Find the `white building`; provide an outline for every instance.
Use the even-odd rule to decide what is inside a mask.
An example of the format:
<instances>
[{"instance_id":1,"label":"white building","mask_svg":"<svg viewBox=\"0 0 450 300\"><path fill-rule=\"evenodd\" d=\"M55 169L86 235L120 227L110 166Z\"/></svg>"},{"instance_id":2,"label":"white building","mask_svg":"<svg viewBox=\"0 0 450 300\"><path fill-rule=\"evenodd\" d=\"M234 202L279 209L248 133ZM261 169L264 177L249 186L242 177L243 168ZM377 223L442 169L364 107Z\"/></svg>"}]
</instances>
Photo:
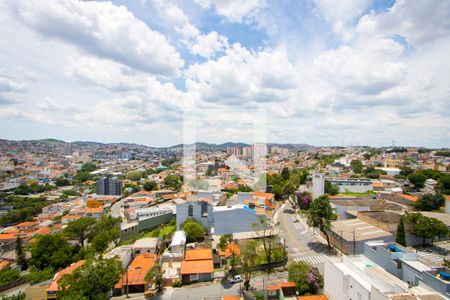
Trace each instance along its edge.
<instances>
[{"instance_id":1,"label":"white building","mask_svg":"<svg viewBox=\"0 0 450 300\"><path fill-rule=\"evenodd\" d=\"M132 252L134 256L144 253L156 253L160 246L160 239L158 238L144 238L142 239L136 240L136 241L132 246Z\"/></svg>"},{"instance_id":2,"label":"white building","mask_svg":"<svg viewBox=\"0 0 450 300\"><path fill-rule=\"evenodd\" d=\"M401 280L388 272L364 256L344 256L341 261L337 262L326 260L324 270L324 293L332 300L353 300L412 299L443 299L438 293L428 288L420 286L413 286Z\"/></svg>"},{"instance_id":3,"label":"white building","mask_svg":"<svg viewBox=\"0 0 450 300\"><path fill-rule=\"evenodd\" d=\"M121 246L113 249L105 255L104 259L109 259L115 257L116 257L121 261L123 270L124 269L126 269L131 261L131 248L133 248L129 245L124 245L126 246Z\"/></svg>"},{"instance_id":4,"label":"white building","mask_svg":"<svg viewBox=\"0 0 450 300\"><path fill-rule=\"evenodd\" d=\"M313 198L315 199L323 195L325 191L325 175L322 173L313 173L312 177L312 184L313 182L312 190Z\"/></svg>"}]
</instances>

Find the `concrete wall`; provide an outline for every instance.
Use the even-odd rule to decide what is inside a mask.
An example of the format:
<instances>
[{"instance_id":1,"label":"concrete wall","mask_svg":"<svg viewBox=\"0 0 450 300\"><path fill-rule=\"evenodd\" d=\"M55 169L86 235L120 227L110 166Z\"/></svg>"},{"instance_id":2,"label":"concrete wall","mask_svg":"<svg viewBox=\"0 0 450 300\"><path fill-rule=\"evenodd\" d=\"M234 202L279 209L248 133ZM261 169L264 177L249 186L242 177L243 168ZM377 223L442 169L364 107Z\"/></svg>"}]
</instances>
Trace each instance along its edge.
<instances>
[{"instance_id":1,"label":"concrete wall","mask_svg":"<svg viewBox=\"0 0 450 300\"><path fill-rule=\"evenodd\" d=\"M348 290L348 276L344 276L344 274L331 262L325 259L324 270L324 292L330 300L336 300L347 299L343 289Z\"/></svg>"},{"instance_id":2,"label":"concrete wall","mask_svg":"<svg viewBox=\"0 0 450 300\"><path fill-rule=\"evenodd\" d=\"M347 219L354 218L347 214L346 215L346 211L369 211L371 207L367 206L343 206L332 204L331 205L334 209L335 207L335 213L339 216L337 217L341 220Z\"/></svg>"},{"instance_id":3,"label":"concrete wall","mask_svg":"<svg viewBox=\"0 0 450 300\"><path fill-rule=\"evenodd\" d=\"M171 221L174 216L172 213L169 213L157 216L146 219L142 219L138 221L138 228L139 232L145 230L151 229L159 225L167 223Z\"/></svg>"}]
</instances>

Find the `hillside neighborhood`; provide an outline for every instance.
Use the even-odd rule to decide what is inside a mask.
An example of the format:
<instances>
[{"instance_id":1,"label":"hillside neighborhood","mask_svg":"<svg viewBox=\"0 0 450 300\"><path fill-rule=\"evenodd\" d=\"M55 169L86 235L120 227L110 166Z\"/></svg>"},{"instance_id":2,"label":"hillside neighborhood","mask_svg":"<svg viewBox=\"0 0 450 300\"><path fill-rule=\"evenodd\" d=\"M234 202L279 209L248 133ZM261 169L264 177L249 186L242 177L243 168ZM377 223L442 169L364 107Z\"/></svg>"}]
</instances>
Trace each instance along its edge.
<instances>
[{"instance_id":1,"label":"hillside neighborhood","mask_svg":"<svg viewBox=\"0 0 450 300\"><path fill-rule=\"evenodd\" d=\"M232 145L199 148L196 156L195 179L185 180L182 148L155 149L125 145L66 143L51 140L30 142L1 141L1 254L0 289L6 299L80 299L95 294L101 299L121 299L129 297L140 299L248 299L392 299L396 298L445 299L449 297L450 275L448 262L450 214L450 151L415 148L313 147L305 145L241 146ZM252 168L256 151L266 160L265 181L252 179L248 174L228 164L230 157L239 159Z\"/></svg>"}]
</instances>

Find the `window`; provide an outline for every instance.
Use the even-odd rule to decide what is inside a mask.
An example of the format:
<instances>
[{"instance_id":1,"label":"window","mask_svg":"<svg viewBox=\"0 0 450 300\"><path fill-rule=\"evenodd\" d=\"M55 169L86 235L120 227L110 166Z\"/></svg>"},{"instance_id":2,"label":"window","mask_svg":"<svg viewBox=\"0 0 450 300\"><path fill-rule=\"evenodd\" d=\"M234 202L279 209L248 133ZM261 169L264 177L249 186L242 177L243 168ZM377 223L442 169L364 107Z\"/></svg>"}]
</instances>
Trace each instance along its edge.
<instances>
[{"instance_id":1,"label":"window","mask_svg":"<svg viewBox=\"0 0 450 300\"><path fill-rule=\"evenodd\" d=\"M188 216L191 217L193 216L193 206L191 203L188 208Z\"/></svg>"}]
</instances>

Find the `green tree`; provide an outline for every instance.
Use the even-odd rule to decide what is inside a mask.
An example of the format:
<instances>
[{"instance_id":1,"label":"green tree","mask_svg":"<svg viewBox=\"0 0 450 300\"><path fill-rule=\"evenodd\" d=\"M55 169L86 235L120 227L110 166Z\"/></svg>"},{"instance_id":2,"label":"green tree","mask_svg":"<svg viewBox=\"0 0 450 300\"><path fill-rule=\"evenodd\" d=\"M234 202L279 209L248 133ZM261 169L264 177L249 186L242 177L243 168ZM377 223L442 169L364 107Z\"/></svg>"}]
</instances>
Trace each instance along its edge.
<instances>
[{"instance_id":1,"label":"green tree","mask_svg":"<svg viewBox=\"0 0 450 300\"><path fill-rule=\"evenodd\" d=\"M327 240L328 246L331 248L328 232L332 229L331 221L337 220L337 215L335 214L333 209L331 206L328 195L325 194L313 200L310 204L309 210L307 212L307 224L312 227L317 227L325 236Z\"/></svg>"},{"instance_id":2,"label":"green tree","mask_svg":"<svg viewBox=\"0 0 450 300\"><path fill-rule=\"evenodd\" d=\"M91 217L84 217L73 221L69 223L65 229L64 228L64 232L69 239L76 239L81 247L84 247L84 242L87 238L92 227L95 223L95 219Z\"/></svg>"},{"instance_id":3,"label":"green tree","mask_svg":"<svg viewBox=\"0 0 450 300\"><path fill-rule=\"evenodd\" d=\"M70 185L70 181L66 178L62 177L57 177L59 178L56 178L54 182L56 186L66 186Z\"/></svg>"},{"instance_id":4,"label":"green tree","mask_svg":"<svg viewBox=\"0 0 450 300\"><path fill-rule=\"evenodd\" d=\"M95 171L97 167L95 163L91 162L86 162L88 163L84 163L81 168L81 171L86 172L90 172Z\"/></svg>"},{"instance_id":5,"label":"green tree","mask_svg":"<svg viewBox=\"0 0 450 300\"><path fill-rule=\"evenodd\" d=\"M290 196L294 195L294 194L297 189L291 182L287 182L285 186L283 187L282 194L284 199L289 199L290 197Z\"/></svg>"},{"instance_id":6,"label":"green tree","mask_svg":"<svg viewBox=\"0 0 450 300\"><path fill-rule=\"evenodd\" d=\"M350 163L350 165L352 169L353 173L358 174L360 174L362 172L363 168L362 162L359 160L352 160Z\"/></svg>"},{"instance_id":7,"label":"green tree","mask_svg":"<svg viewBox=\"0 0 450 300\"><path fill-rule=\"evenodd\" d=\"M397 229L396 239L396 243L397 243L403 246L406 246L406 234L405 230L403 217L401 217Z\"/></svg>"},{"instance_id":8,"label":"green tree","mask_svg":"<svg viewBox=\"0 0 450 300\"><path fill-rule=\"evenodd\" d=\"M13 283L21 279L20 273L21 272L15 269L12 269L8 266L0 270L0 287Z\"/></svg>"},{"instance_id":9,"label":"green tree","mask_svg":"<svg viewBox=\"0 0 450 300\"><path fill-rule=\"evenodd\" d=\"M177 175L169 175L164 178L164 186L168 188L172 188L176 190L178 190L180 189L182 184L181 177Z\"/></svg>"},{"instance_id":10,"label":"green tree","mask_svg":"<svg viewBox=\"0 0 450 300\"><path fill-rule=\"evenodd\" d=\"M417 210L424 211L428 211L439 210L440 206L444 204L445 200L445 198L440 194L423 194L414 204L414 205Z\"/></svg>"},{"instance_id":11,"label":"green tree","mask_svg":"<svg viewBox=\"0 0 450 300\"><path fill-rule=\"evenodd\" d=\"M250 285L250 281L256 265L257 252L256 251L258 245L256 240L246 240L240 243L241 254L240 255L240 264L244 277L244 287L248 292Z\"/></svg>"},{"instance_id":12,"label":"green tree","mask_svg":"<svg viewBox=\"0 0 450 300\"><path fill-rule=\"evenodd\" d=\"M22 272L28 268L28 264L24 249L23 250L23 245L22 240L19 236L16 238L16 242L15 249L16 255L17 265L19 265Z\"/></svg>"},{"instance_id":13,"label":"green tree","mask_svg":"<svg viewBox=\"0 0 450 300\"><path fill-rule=\"evenodd\" d=\"M38 270L34 267L32 267L31 269L30 267L30 272L26 275L26 279L29 283L34 284L42 282L51 279L54 275L54 270L50 267L48 267L43 270Z\"/></svg>"},{"instance_id":14,"label":"green tree","mask_svg":"<svg viewBox=\"0 0 450 300\"><path fill-rule=\"evenodd\" d=\"M90 299L101 300L105 300L110 298L109 294L115 284L119 280L121 273L121 264L119 260L115 258L111 259L104 259L100 258L87 260L85 264L72 272L71 274L65 275L58 281L60 289L57 294L57 298L63 300L81 299L86 300Z\"/></svg>"},{"instance_id":15,"label":"green tree","mask_svg":"<svg viewBox=\"0 0 450 300\"><path fill-rule=\"evenodd\" d=\"M129 171L126 175L126 179L130 180L131 181L139 181L142 177L142 173L140 171L134 170L136 171Z\"/></svg>"},{"instance_id":16,"label":"green tree","mask_svg":"<svg viewBox=\"0 0 450 300\"><path fill-rule=\"evenodd\" d=\"M448 235L448 229L445 223L441 221L434 218L430 218L423 215L419 213L409 213L405 215L405 219L413 225L412 233L417 237L422 238L422 245L426 245L426 239L431 239L432 244L436 237L440 238Z\"/></svg>"},{"instance_id":17,"label":"green tree","mask_svg":"<svg viewBox=\"0 0 450 300\"><path fill-rule=\"evenodd\" d=\"M205 231L203 227L193 219L187 219L182 226L182 227L186 234L186 238L188 243L197 242L203 241L205 233Z\"/></svg>"},{"instance_id":18,"label":"green tree","mask_svg":"<svg viewBox=\"0 0 450 300\"><path fill-rule=\"evenodd\" d=\"M281 176L284 180L289 180L290 176L290 172L288 168L286 167L285 167L282 169Z\"/></svg>"},{"instance_id":19,"label":"green tree","mask_svg":"<svg viewBox=\"0 0 450 300\"><path fill-rule=\"evenodd\" d=\"M438 180L437 188L443 193L447 195L449 195L450 193L450 174L443 174Z\"/></svg>"},{"instance_id":20,"label":"green tree","mask_svg":"<svg viewBox=\"0 0 450 300\"><path fill-rule=\"evenodd\" d=\"M404 176L406 177L415 172L411 168L407 166L404 166L399 169L401 170L399 174Z\"/></svg>"},{"instance_id":21,"label":"green tree","mask_svg":"<svg viewBox=\"0 0 450 300\"><path fill-rule=\"evenodd\" d=\"M112 240L110 233L106 231L102 231L97 234L96 234L92 240L91 245L92 249L97 253L102 253L107 249L109 244Z\"/></svg>"},{"instance_id":22,"label":"green tree","mask_svg":"<svg viewBox=\"0 0 450 300\"><path fill-rule=\"evenodd\" d=\"M73 179L75 182L76 183L84 182L88 180L91 180L93 177L90 173L89 171L78 171L76 175L75 175Z\"/></svg>"},{"instance_id":23,"label":"green tree","mask_svg":"<svg viewBox=\"0 0 450 300\"><path fill-rule=\"evenodd\" d=\"M263 243L263 247L265 256L268 266L267 273L270 273L272 270L271 262L272 264L272 250L274 245L275 239L275 235L274 226L269 222L265 216L261 216L258 218L258 222L252 224L253 229Z\"/></svg>"},{"instance_id":24,"label":"green tree","mask_svg":"<svg viewBox=\"0 0 450 300\"><path fill-rule=\"evenodd\" d=\"M152 191L157 189L157 183L154 181L146 181L143 185L144 190L148 191Z\"/></svg>"},{"instance_id":25,"label":"green tree","mask_svg":"<svg viewBox=\"0 0 450 300\"><path fill-rule=\"evenodd\" d=\"M73 261L73 256L76 251L76 247L70 245L63 234L59 233L55 234L39 235L30 247L31 257L29 264L37 268L39 270L43 270L50 266L54 271L65 267Z\"/></svg>"},{"instance_id":26,"label":"green tree","mask_svg":"<svg viewBox=\"0 0 450 300\"><path fill-rule=\"evenodd\" d=\"M220 237L219 242L217 245L218 248L222 251L226 251L226 250L233 242L233 238L232 234L225 234ZM235 254L233 250L232 252L231 269L234 270L235 266Z\"/></svg>"},{"instance_id":27,"label":"green tree","mask_svg":"<svg viewBox=\"0 0 450 300\"><path fill-rule=\"evenodd\" d=\"M417 173L414 173L407 176L408 180L413 184L415 188L423 188L426 180L427 179L425 175L422 173Z\"/></svg>"},{"instance_id":28,"label":"green tree","mask_svg":"<svg viewBox=\"0 0 450 300\"><path fill-rule=\"evenodd\" d=\"M89 241L93 241L95 236L103 232L107 233L109 237L109 241L114 242L116 245L119 241L120 237L120 231L121 217L115 218L110 215L103 214L98 218L89 235Z\"/></svg>"},{"instance_id":29,"label":"green tree","mask_svg":"<svg viewBox=\"0 0 450 300\"><path fill-rule=\"evenodd\" d=\"M317 268L313 268L305 262L301 261L300 262L291 264L288 269L288 275L289 281L295 282L297 291L300 295L311 294L317 293L320 288L323 287L323 278L318 271Z\"/></svg>"},{"instance_id":30,"label":"green tree","mask_svg":"<svg viewBox=\"0 0 450 300\"><path fill-rule=\"evenodd\" d=\"M330 181L325 180L325 187L324 189L325 193L326 193L333 196L339 193L339 187L337 185L333 185Z\"/></svg>"},{"instance_id":31,"label":"green tree","mask_svg":"<svg viewBox=\"0 0 450 300\"><path fill-rule=\"evenodd\" d=\"M161 266L157 263L155 263L150 269L147 274L146 274L144 279L145 281L150 283L154 283L157 289L160 290L161 290L163 281L163 277L162 276L163 274Z\"/></svg>"}]
</instances>

